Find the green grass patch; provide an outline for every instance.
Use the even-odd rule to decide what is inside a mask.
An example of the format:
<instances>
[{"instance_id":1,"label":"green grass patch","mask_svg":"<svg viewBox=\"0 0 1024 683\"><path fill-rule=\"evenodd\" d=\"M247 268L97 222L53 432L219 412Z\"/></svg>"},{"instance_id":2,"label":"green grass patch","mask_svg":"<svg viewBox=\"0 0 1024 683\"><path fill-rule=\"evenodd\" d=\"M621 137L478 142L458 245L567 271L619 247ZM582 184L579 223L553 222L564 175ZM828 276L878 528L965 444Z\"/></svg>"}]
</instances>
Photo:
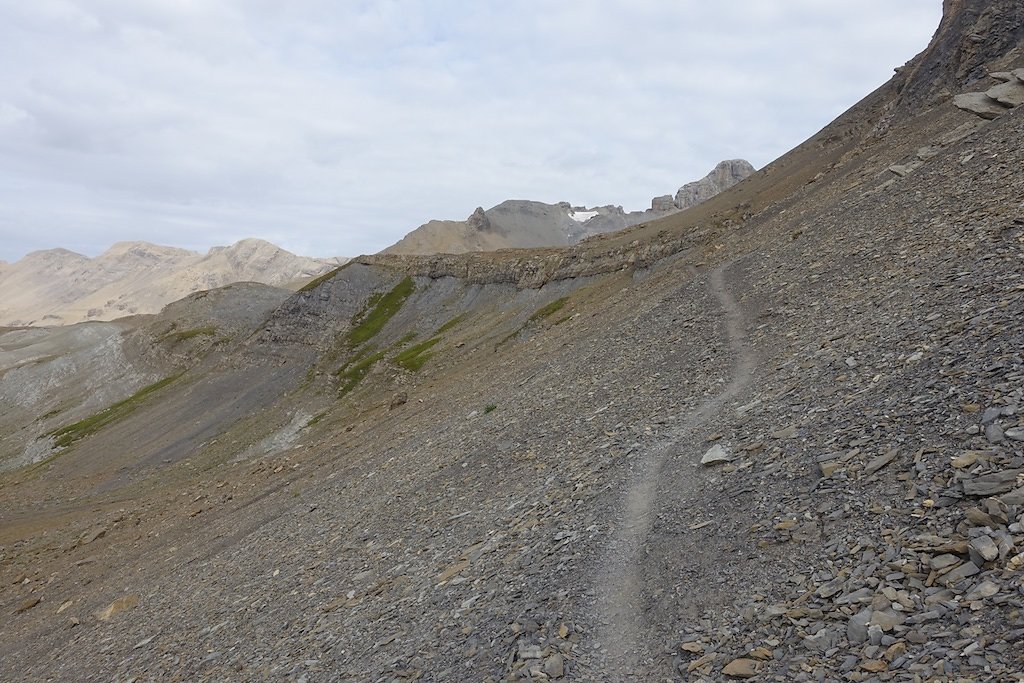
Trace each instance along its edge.
<instances>
[{"instance_id":1,"label":"green grass patch","mask_svg":"<svg viewBox=\"0 0 1024 683\"><path fill-rule=\"evenodd\" d=\"M322 275L315 278L300 288L297 292L302 293L311 291L332 278L339 272L342 270L343 266L338 267L333 269Z\"/></svg>"},{"instance_id":2,"label":"green grass patch","mask_svg":"<svg viewBox=\"0 0 1024 683\"><path fill-rule=\"evenodd\" d=\"M553 315L564 307L568 301L568 297L562 297L549 303L535 311L527 320L523 325L517 328L506 336L494 346L496 351L506 344L511 341L531 323L539 322ZM555 322L556 325L569 320L572 316L566 316Z\"/></svg>"},{"instance_id":3,"label":"green grass patch","mask_svg":"<svg viewBox=\"0 0 1024 683\"><path fill-rule=\"evenodd\" d=\"M349 358L349 360L334 373L335 377L339 375L348 367L356 362L361 360L369 356L376 350L376 346L372 343L361 348Z\"/></svg>"},{"instance_id":4,"label":"green grass patch","mask_svg":"<svg viewBox=\"0 0 1024 683\"><path fill-rule=\"evenodd\" d=\"M493 411L497 408L497 404L490 404L486 406L484 410L484 414L487 414Z\"/></svg>"},{"instance_id":5,"label":"green grass patch","mask_svg":"<svg viewBox=\"0 0 1024 683\"><path fill-rule=\"evenodd\" d=\"M386 356L386 351L380 351L359 360L354 359L342 367L334 373L341 381L341 385L338 390L338 397L342 397L354 389L367 375L374 364Z\"/></svg>"},{"instance_id":6,"label":"green grass patch","mask_svg":"<svg viewBox=\"0 0 1024 683\"><path fill-rule=\"evenodd\" d=\"M144 398L170 384L180 377L183 372L165 378L141 389L131 396L108 407L98 413L79 421L60 428L48 434L54 438L54 446L61 447L69 446L74 442L98 431L105 426L128 415L138 408Z\"/></svg>"},{"instance_id":7,"label":"green grass patch","mask_svg":"<svg viewBox=\"0 0 1024 683\"><path fill-rule=\"evenodd\" d=\"M540 321L549 317L563 308L567 302L567 297L562 297L555 300L542 307L533 313L528 320L530 322Z\"/></svg>"},{"instance_id":8,"label":"green grass patch","mask_svg":"<svg viewBox=\"0 0 1024 683\"><path fill-rule=\"evenodd\" d=\"M451 329L461 322L466 316L466 314L461 314L454 317L445 323L438 329L437 333L442 334L447 331Z\"/></svg>"},{"instance_id":9,"label":"green grass patch","mask_svg":"<svg viewBox=\"0 0 1024 683\"><path fill-rule=\"evenodd\" d=\"M395 346L401 346L406 344L412 341L418 336L417 332L413 331L408 333L398 340Z\"/></svg>"},{"instance_id":10,"label":"green grass patch","mask_svg":"<svg viewBox=\"0 0 1024 683\"><path fill-rule=\"evenodd\" d=\"M354 317L353 326L347 334L347 340L350 347L355 347L373 338L400 309L406 300L415 291L415 284L411 277L407 276L386 294L378 294L370 298L364 312Z\"/></svg>"},{"instance_id":11,"label":"green grass patch","mask_svg":"<svg viewBox=\"0 0 1024 683\"><path fill-rule=\"evenodd\" d=\"M328 413L327 409L317 414L310 419L305 426L307 428L312 426L320 422Z\"/></svg>"},{"instance_id":12,"label":"green grass patch","mask_svg":"<svg viewBox=\"0 0 1024 683\"><path fill-rule=\"evenodd\" d=\"M169 341L172 346L188 340L201 336L215 336L217 332L216 327L210 325L177 332L169 332L162 336L160 341Z\"/></svg>"},{"instance_id":13,"label":"green grass patch","mask_svg":"<svg viewBox=\"0 0 1024 683\"><path fill-rule=\"evenodd\" d=\"M434 337L419 344L412 346L396 355L393 361L399 366L414 372L419 370L433 354L429 352L431 348L441 341L440 337Z\"/></svg>"},{"instance_id":14,"label":"green grass patch","mask_svg":"<svg viewBox=\"0 0 1024 683\"><path fill-rule=\"evenodd\" d=\"M498 342L495 346L496 351L503 346L515 338L523 328L521 327L515 330L507 335Z\"/></svg>"}]
</instances>

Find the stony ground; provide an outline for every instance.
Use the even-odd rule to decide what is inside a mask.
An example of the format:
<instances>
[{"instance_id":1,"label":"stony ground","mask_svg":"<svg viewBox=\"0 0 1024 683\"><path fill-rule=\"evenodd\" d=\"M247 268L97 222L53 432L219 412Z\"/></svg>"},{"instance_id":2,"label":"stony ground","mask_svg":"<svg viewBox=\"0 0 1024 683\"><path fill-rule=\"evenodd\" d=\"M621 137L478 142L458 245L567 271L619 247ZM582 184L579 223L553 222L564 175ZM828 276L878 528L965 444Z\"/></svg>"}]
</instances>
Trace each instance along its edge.
<instances>
[{"instance_id":1,"label":"stony ground","mask_svg":"<svg viewBox=\"0 0 1024 683\"><path fill-rule=\"evenodd\" d=\"M23 680L578 681L1024 681L1024 326L1024 177L1021 173L1022 110L980 124L950 109L862 150L786 199L649 268L580 279L548 295L569 297L559 316L531 324L501 345L515 308L537 294L469 287L483 310L452 331L453 341L418 373L380 371L303 432L290 450L205 468L199 458L161 470L162 485L138 483L128 496L97 496L40 516L7 513L1 536L0 678ZM11 501L57 470L2 482L0 500ZM415 305L438 307L456 295L447 279ZM288 422L270 410L246 425L258 433L261 421ZM301 374L282 365L281 378Z\"/></svg>"}]
</instances>

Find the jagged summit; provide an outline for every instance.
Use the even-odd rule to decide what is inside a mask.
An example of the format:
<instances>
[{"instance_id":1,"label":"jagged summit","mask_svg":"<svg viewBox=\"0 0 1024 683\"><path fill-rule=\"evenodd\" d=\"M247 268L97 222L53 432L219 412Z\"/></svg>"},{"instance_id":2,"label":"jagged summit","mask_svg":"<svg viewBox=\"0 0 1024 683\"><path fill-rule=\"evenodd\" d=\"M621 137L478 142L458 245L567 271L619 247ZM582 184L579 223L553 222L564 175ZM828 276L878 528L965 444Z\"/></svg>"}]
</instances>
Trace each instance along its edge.
<instances>
[{"instance_id":1,"label":"jagged summit","mask_svg":"<svg viewBox=\"0 0 1024 683\"><path fill-rule=\"evenodd\" d=\"M703 202L749 176L755 169L745 160L721 161L705 178L683 185L676 194L653 198L650 210L627 212L620 206L609 205L589 208L564 202L553 204L527 200L507 200L487 210L479 206L466 221L429 221L381 253L408 254L458 253L501 249L573 245L589 237L615 231L672 214Z\"/></svg>"}]
</instances>

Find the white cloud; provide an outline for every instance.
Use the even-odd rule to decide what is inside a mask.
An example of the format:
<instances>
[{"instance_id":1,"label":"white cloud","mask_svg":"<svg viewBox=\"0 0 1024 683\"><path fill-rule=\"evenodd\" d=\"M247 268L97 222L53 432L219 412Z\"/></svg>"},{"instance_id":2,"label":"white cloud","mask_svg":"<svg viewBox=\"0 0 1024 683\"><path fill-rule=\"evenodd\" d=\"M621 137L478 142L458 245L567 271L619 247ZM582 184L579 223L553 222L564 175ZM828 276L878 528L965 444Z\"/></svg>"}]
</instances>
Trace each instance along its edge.
<instances>
[{"instance_id":1,"label":"white cloud","mask_svg":"<svg viewBox=\"0 0 1024 683\"><path fill-rule=\"evenodd\" d=\"M324 255L377 251L429 218L464 218L477 205L490 206L510 197L636 207L703 174L721 158L746 157L759 167L799 143L874 88L927 43L941 12L938 0L859 1L759 0L713 3L690 0L441 1L413 0L273 2L269 0L38 0L0 4L0 210L0 258L13 259L32 249L64 246L95 254L117 239L140 239L201 249L253 235L270 238L295 251Z\"/></svg>"}]
</instances>

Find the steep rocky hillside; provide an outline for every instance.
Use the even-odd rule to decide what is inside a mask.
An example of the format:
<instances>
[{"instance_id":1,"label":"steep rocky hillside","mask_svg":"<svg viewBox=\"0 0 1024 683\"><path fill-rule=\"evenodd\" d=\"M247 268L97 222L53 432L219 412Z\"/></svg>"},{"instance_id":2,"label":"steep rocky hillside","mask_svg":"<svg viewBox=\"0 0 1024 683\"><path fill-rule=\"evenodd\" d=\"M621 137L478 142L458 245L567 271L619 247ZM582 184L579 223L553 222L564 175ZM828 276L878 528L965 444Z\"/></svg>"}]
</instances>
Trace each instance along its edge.
<instances>
[{"instance_id":1,"label":"steep rocky hillside","mask_svg":"<svg viewBox=\"0 0 1024 683\"><path fill-rule=\"evenodd\" d=\"M262 240L246 239L228 247L214 247L205 255L186 250L140 242L121 242L94 259L63 249L34 252L0 270L0 325L58 325L89 321L105 321L136 314L156 313L165 305L192 292L222 287L230 283L251 281L281 287L305 282L344 261L315 259L297 256Z\"/></svg>"},{"instance_id":2,"label":"steep rocky hillside","mask_svg":"<svg viewBox=\"0 0 1024 683\"><path fill-rule=\"evenodd\" d=\"M52 440L36 437L104 412L108 406L118 404L148 386L186 370L214 349L229 348L255 331L291 294L288 290L252 283L240 283L209 291L200 291L167 306L159 315L132 316L112 322L94 322L52 327L0 328L0 472L40 461L52 455Z\"/></svg>"},{"instance_id":3,"label":"steep rocky hillside","mask_svg":"<svg viewBox=\"0 0 1024 683\"><path fill-rule=\"evenodd\" d=\"M610 205L588 208L564 202L553 204L522 200L508 200L485 211L481 206L465 221L431 221L421 226L381 253L416 254L461 253L512 248L560 246L575 244L589 237L619 230L664 217L696 205L714 196L752 174L756 170L745 160L721 161L705 178L683 185L676 194L653 198L649 210L626 212L620 206Z\"/></svg>"},{"instance_id":4,"label":"steep rocky hillside","mask_svg":"<svg viewBox=\"0 0 1024 683\"><path fill-rule=\"evenodd\" d=\"M1017 681L1024 670L1024 331L1023 109L1010 107L991 120L957 108L955 95L988 91L1024 63L1015 28L992 19L1018 11L1016 0L949 2L935 45L820 133L745 181L686 212L566 247L452 255L361 257L281 301L252 307L225 344L205 342L174 357L160 355L160 334L217 322L239 306L229 290L215 308L187 298L167 318L117 333L135 358L168 374L106 409L51 416L26 413L10 423L38 461L0 475L0 678L15 680L571 681ZM981 62L944 51L948 63L974 64L969 75L926 68L938 43L985 56ZM31 341L22 330L4 330L0 344L9 355ZM0 459L22 452L6 441Z\"/></svg>"}]
</instances>

